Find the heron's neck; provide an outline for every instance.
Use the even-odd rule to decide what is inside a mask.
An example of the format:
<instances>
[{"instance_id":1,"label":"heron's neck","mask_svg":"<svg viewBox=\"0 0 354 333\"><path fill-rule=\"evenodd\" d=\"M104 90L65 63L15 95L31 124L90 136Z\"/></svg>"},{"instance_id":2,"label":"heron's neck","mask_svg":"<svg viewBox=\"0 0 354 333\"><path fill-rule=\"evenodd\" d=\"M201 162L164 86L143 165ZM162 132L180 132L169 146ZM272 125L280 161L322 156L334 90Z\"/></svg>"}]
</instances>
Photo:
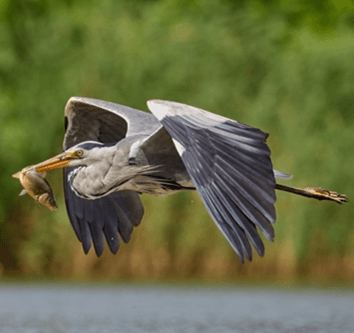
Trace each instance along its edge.
<instances>
[{"instance_id":1,"label":"heron's neck","mask_svg":"<svg viewBox=\"0 0 354 333\"><path fill-rule=\"evenodd\" d=\"M102 147L96 151L91 151L92 159L90 165L84 165L78 168L71 180L71 186L76 193L81 196L88 198L104 191L104 188L110 185L106 181L106 177L110 170L112 166L114 157L116 152L116 146L111 146L109 147Z\"/></svg>"}]
</instances>

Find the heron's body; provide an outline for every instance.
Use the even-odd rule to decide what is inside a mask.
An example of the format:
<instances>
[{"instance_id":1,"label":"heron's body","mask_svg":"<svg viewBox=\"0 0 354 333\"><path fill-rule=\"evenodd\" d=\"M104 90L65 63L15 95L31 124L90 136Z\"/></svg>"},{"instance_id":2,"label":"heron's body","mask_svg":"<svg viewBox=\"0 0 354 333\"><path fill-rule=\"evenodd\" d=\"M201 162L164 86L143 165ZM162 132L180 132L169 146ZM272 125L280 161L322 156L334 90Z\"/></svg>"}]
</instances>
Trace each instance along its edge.
<instances>
[{"instance_id":1,"label":"heron's body","mask_svg":"<svg viewBox=\"0 0 354 333\"><path fill-rule=\"evenodd\" d=\"M134 226L139 224L143 215L143 207L138 194L145 193L161 196L184 190L197 190L210 215L232 246L242 261L246 258L252 260L251 242L260 256L264 255L264 245L258 233L259 229L270 241L275 237L272 225L276 218L274 206L275 188L321 199L333 200L341 203L346 201L346 197L333 192L323 192L317 188L313 190L296 189L276 184L275 178L290 178L290 176L273 169L266 140L268 135L260 130L191 106L179 103L155 100L147 102L152 114L113 103L85 98L74 97L69 100L65 109L66 131L64 142L64 153L35 166L37 173L64 166L64 188L67 211L74 229L86 252L90 249L92 240L98 255L103 252L105 238L112 252L117 252L119 245L118 233L124 242L128 242Z\"/></svg>"},{"instance_id":2,"label":"heron's body","mask_svg":"<svg viewBox=\"0 0 354 333\"><path fill-rule=\"evenodd\" d=\"M140 144L150 136L135 136L128 139L123 139L116 144L107 146L93 142L86 142L86 147L91 148L90 153L90 164L80 166L68 174L68 179L71 187L78 196L82 198L94 200L107 195L116 191L129 190L139 193L147 193L158 196L163 196L168 195L180 190L196 189L173 145L172 144L169 151L164 151L160 153L151 154Z\"/></svg>"}]
</instances>

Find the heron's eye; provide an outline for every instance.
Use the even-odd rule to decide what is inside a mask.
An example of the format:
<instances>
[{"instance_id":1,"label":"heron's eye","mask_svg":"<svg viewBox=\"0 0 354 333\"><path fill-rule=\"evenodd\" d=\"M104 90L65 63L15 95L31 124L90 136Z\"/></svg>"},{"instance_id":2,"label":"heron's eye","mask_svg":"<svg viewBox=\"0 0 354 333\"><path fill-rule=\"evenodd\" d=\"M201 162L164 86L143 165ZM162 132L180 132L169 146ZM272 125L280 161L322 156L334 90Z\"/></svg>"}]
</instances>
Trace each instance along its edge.
<instances>
[{"instance_id":1,"label":"heron's eye","mask_svg":"<svg viewBox=\"0 0 354 333\"><path fill-rule=\"evenodd\" d=\"M84 151L80 149L81 150L78 150L74 152L74 156L79 158L82 157L83 153L84 155Z\"/></svg>"}]
</instances>

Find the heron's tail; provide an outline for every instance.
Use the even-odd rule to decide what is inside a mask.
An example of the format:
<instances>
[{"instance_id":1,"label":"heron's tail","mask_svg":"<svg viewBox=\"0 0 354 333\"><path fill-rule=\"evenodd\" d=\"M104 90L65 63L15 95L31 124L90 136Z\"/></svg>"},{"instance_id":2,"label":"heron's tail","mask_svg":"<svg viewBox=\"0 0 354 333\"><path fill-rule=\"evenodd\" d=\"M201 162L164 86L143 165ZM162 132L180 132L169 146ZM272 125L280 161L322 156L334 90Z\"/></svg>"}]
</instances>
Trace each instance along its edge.
<instances>
[{"instance_id":1,"label":"heron's tail","mask_svg":"<svg viewBox=\"0 0 354 333\"><path fill-rule=\"evenodd\" d=\"M286 186L284 185L277 184L276 183L275 188L276 189L301 195L306 197L313 198L320 200L325 200L334 201L340 204L342 204L348 201L348 197L344 194L340 194L336 192L327 190L320 187L313 187L299 188Z\"/></svg>"}]
</instances>

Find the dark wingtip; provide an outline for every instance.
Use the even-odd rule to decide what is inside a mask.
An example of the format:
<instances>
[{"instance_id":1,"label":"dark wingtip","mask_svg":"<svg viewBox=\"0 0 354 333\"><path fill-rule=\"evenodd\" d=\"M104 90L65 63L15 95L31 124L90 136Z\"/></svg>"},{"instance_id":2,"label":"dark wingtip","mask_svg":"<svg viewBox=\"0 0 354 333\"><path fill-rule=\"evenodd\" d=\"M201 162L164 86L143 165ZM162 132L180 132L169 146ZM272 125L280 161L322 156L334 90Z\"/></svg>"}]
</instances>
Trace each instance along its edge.
<instances>
[{"instance_id":1,"label":"dark wingtip","mask_svg":"<svg viewBox=\"0 0 354 333\"><path fill-rule=\"evenodd\" d=\"M89 243L82 243L83 249L85 254L89 254L88 253L91 247L91 242Z\"/></svg>"},{"instance_id":2,"label":"dark wingtip","mask_svg":"<svg viewBox=\"0 0 354 333\"><path fill-rule=\"evenodd\" d=\"M119 242L118 245L113 247L114 246L109 246L110 251L115 255L115 253L116 255L119 249Z\"/></svg>"},{"instance_id":3,"label":"dark wingtip","mask_svg":"<svg viewBox=\"0 0 354 333\"><path fill-rule=\"evenodd\" d=\"M115 254L117 253L120 247L120 244L118 235L116 232L115 236L110 235L110 236L106 234L106 240L109 248L112 253Z\"/></svg>"},{"instance_id":4,"label":"dark wingtip","mask_svg":"<svg viewBox=\"0 0 354 333\"><path fill-rule=\"evenodd\" d=\"M270 227L269 230L262 229L262 231L264 235L267 239L268 240L272 242L274 241L275 237L275 235L273 227L271 225L271 229Z\"/></svg>"},{"instance_id":5,"label":"dark wingtip","mask_svg":"<svg viewBox=\"0 0 354 333\"><path fill-rule=\"evenodd\" d=\"M263 246L263 248L259 253L257 250L257 252L259 256L259 257L263 258L265 254L265 249Z\"/></svg>"},{"instance_id":6,"label":"dark wingtip","mask_svg":"<svg viewBox=\"0 0 354 333\"><path fill-rule=\"evenodd\" d=\"M124 243L127 244L130 242L131 238L131 234L133 230L134 229L132 229L130 234L125 234L125 233L120 231L120 235Z\"/></svg>"},{"instance_id":7,"label":"dark wingtip","mask_svg":"<svg viewBox=\"0 0 354 333\"><path fill-rule=\"evenodd\" d=\"M246 257L250 263L251 262L252 262L253 257L252 256L252 252L250 252L246 251L245 253Z\"/></svg>"},{"instance_id":8,"label":"dark wingtip","mask_svg":"<svg viewBox=\"0 0 354 333\"><path fill-rule=\"evenodd\" d=\"M242 255L237 254L241 263L241 264L245 264L244 256Z\"/></svg>"},{"instance_id":9,"label":"dark wingtip","mask_svg":"<svg viewBox=\"0 0 354 333\"><path fill-rule=\"evenodd\" d=\"M100 246L102 245L99 246L95 245L94 247L96 255L98 256L96 257L100 257L103 253L104 249L104 245Z\"/></svg>"}]
</instances>

